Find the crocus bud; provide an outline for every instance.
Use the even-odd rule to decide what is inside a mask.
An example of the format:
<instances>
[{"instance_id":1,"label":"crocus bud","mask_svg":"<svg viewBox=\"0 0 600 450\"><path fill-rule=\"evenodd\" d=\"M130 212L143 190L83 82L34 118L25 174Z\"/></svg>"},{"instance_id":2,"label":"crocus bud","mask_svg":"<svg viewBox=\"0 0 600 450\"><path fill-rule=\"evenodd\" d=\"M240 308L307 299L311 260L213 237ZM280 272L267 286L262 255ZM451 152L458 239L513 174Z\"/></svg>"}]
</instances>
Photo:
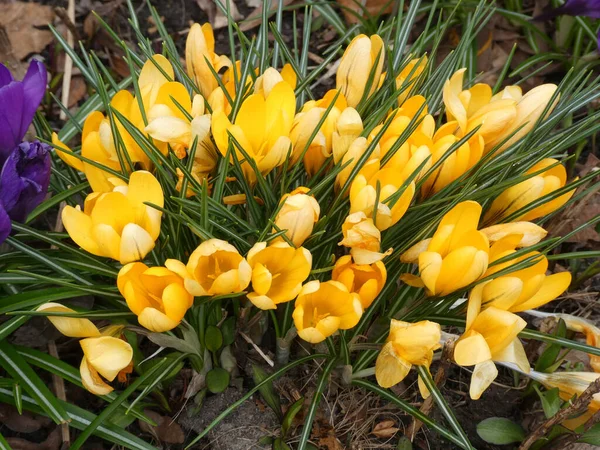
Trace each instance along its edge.
<instances>
[{"instance_id":1,"label":"crocus bud","mask_svg":"<svg viewBox=\"0 0 600 450\"><path fill-rule=\"evenodd\" d=\"M125 265L119 272L117 279L118 289L125 299L130 310L138 316L139 323L148 330L155 332L163 332L168 331L178 326L186 312L193 305L193 296L186 291L182 277L164 267L149 267L142 263L136 262Z\"/></svg>"},{"instance_id":2,"label":"crocus bud","mask_svg":"<svg viewBox=\"0 0 600 450\"><path fill-rule=\"evenodd\" d=\"M275 220L275 224L279 230L286 230L286 236L296 247L300 247L304 242L312 233L314 225L319 219L320 211L319 205L315 198L307 194L310 189L303 187L299 187L290 193L285 195L282 199L283 204L278 213ZM282 242L283 238L279 238L276 241Z\"/></svg>"},{"instance_id":3,"label":"crocus bud","mask_svg":"<svg viewBox=\"0 0 600 450\"><path fill-rule=\"evenodd\" d=\"M364 265L369 265L381 260L392 252L392 248L384 253L380 252L381 246L381 235L380 231L375 225L372 218L368 218L363 211L359 211L348 216L342 226L343 240L338 244L349 248L353 259L357 264Z\"/></svg>"},{"instance_id":4,"label":"crocus bud","mask_svg":"<svg viewBox=\"0 0 600 450\"><path fill-rule=\"evenodd\" d=\"M11 229L10 219L23 222L31 211L43 201L46 196L50 179L50 170L51 160L49 152L50 148L45 144L36 141L31 143L25 142L17 146L9 155L1 169L0 176L0 243L6 239Z\"/></svg>"},{"instance_id":5,"label":"crocus bud","mask_svg":"<svg viewBox=\"0 0 600 450\"><path fill-rule=\"evenodd\" d=\"M110 193L91 193L86 199L83 212L78 204L76 208L67 205L62 212L62 218L65 228L73 240L86 251L95 255L112 258L124 264L142 259L153 249L160 232L162 212L146 204L148 202L163 208L164 196L159 182L151 173L144 171L136 171L131 174L129 184L118 185Z\"/></svg>"},{"instance_id":6,"label":"crocus bud","mask_svg":"<svg viewBox=\"0 0 600 450\"><path fill-rule=\"evenodd\" d=\"M211 69L218 73L224 67L231 67L231 61L225 56L216 54L214 50L215 44L212 26L208 23L201 25L195 22L190 29L186 43L185 53L187 70L188 74L196 83L204 97L207 98L219 85Z\"/></svg>"},{"instance_id":7,"label":"crocus bud","mask_svg":"<svg viewBox=\"0 0 600 450\"><path fill-rule=\"evenodd\" d=\"M506 189L494 200L490 208L486 213L484 219L488 224L500 221L516 212L542 197L551 193L565 186L567 176L565 168L556 159L546 158L536 164L524 174L527 175L542 171L538 174ZM531 221L549 214L563 206L573 195L576 190L572 190L512 219L514 220Z\"/></svg>"},{"instance_id":8,"label":"crocus bud","mask_svg":"<svg viewBox=\"0 0 600 450\"><path fill-rule=\"evenodd\" d=\"M335 124L335 129L332 134L332 147L334 162L336 165L344 157L350 146L360 134L363 130L363 125L362 120L358 112L353 107L347 107L340 114Z\"/></svg>"},{"instance_id":9,"label":"crocus bud","mask_svg":"<svg viewBox=\"0 0 600 450\"><path fill-rule=\"evenodd\" d=\"M356 107L362 98L371 73L373 73L372 83L369 91L366 97L372 95L378 87L379 80L381 75L385 56L383 50L384 43L381 37L375 34L370 37L362 34L353 39L345 51L337 71L336 78L336 88L340 90L346 98L349 106Z\"/></svg>"},{"instance_id":10,"label":"crocus bud","mask_svg":"<svg viewBox=\"0 0 600 450\"><path fill-rule=\"evenodd\" d=\"M356 326L362 315L363 309L358 294L349 292L344 284L334 281L320 282L316 280L308 283L303 286L296 300L293 315L293 319L299 335L302 339L310 343L320 343L339 329L345 330Z\"/></svg>"},{"instance_id":11,"label":"crocus bud","mask_svg":"<svg viewBox=\"0 0 600 450\"><path fill-rule=\"evenodd\" d=\"M427 65L428 59L425 54L422 58L415 58L409 61L396 78L396 89L404 88L404 90L398 95L398 105L401 106L408 97L411 91L413 91L414 85L415 82L425 69Z\"/></svg>"}]
</instances>

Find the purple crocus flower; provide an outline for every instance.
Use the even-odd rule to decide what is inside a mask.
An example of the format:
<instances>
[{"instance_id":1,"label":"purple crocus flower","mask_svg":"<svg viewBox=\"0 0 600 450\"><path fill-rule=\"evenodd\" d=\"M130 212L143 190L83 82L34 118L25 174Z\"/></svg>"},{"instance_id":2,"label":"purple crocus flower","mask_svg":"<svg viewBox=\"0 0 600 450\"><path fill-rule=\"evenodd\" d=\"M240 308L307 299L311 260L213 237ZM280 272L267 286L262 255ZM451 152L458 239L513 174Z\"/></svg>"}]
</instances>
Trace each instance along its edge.
<instances>
[{"instance_id":1,"label":"purple crocus flower","mask_svg":"<svg viewBox=\"0 0 600 450\"><path fill-rule=\"evenodd\" d=\"M10 72L4 65L0 64L0 244L6 239L11 229L11 220L23 221L32 210L44 199L49 185L51 160L48 146L37 141L31 143L22 141L33 119L35 113L45 93L47 78L46 69L40 61L32 61L23 80L19 81L14 80Z\"/></svg>"},{"instance_id":2,"label":"purple crocus flower","mask_svg":"<svg viewBox=\"0 0 600 450\"><path fill-rule=\"evenodd\" d=\"M564 5L550 10L534 18L534 20L547 20L555 17L559 15L584 16L596 19L600 19L600 0L567 0ZM600 50L600 31L597 38L598 42L598 47Z\"/></svg>"}]
</instances>

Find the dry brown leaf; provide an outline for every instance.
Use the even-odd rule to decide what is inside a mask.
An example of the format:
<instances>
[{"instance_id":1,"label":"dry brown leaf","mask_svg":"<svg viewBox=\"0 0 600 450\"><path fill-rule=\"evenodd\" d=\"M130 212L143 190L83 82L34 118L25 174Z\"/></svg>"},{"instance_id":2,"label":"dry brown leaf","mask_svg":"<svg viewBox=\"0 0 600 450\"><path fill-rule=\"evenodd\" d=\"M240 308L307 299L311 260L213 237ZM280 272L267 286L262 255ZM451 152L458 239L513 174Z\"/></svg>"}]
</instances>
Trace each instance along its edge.
<instances>
[{"instance_id":1,"label":"dry brown leaf","mask_svg":"<svg viewBox=\"0 0 600 450\"><path fill-rule=\"evenodd\" d=\"M180 426L169 417L161 415L151 410L144 410L144 414L158 424L155 427L148 424L146 422L138 421L139 425L142 430L155 436L160 442L171 444L182 444L185 439L184 433Z\"/></svg>"},{"instance_id":2,"label":"dry brown leaf","mask_svg":"<svg viewBox=\"0 0 600 450\"><path fill-rule=\"evenodd\" d=\"M331 433L325 437L318 440L319 448L323 450L344 450L344 448L337 438Z\"/></svg>"},{"instance_id":3,"label":"dry brown leaf","mask_svg":"<svg viewBox=\"0 0 600 450\"><path fill-rule=\"evenodd\" d=\"M87 86L84 80L83 76L73 76L70 85L68 107L70 108L78 104L79 101L83 99L87 92Z\"/></svg>"},{"instance_id":4,"label":"dry brown leaf","mask_svg":"<svg viewBox=\"0 0 600 450\"><path fill-rule=\"evenodd\" d=\"M392 420L385 420L376 424L370 433L380 438L390 438L400 430L395 427L395 422Z\"/></svg>"},{"instance_id":5,"label":"dry brown leaf","mask_svg":"<svg viewBox=\"0 0 600 450\"><path fill-rule=\"evenodd\" d=\"M21 60L34 53L39 53L48 45L53 41L53 35L48 29L38 29L41 27L45 27L52 22L54 15L52 7L43 5L36 3L14 2L12 3L0 3L0 25L4 26L8 35L12 48L15 57Z\"/></svg>"},{"instance_id":6,"label":"dry brown leaf","mask_svg":"<svg viewBox=\"0 0 600 450\"><path fill-rule=\"evenodd\" d=\"M263 6L264 2L262 4L251 12L246 19L244 19L240 25L240 31L247 31L261 24L262 22ZM268 16L271 17L276 12L276 8L271 8L268 12ZM283 7L287 6L293 2L293 0L283 0Z\"/></svg>"},{"instance_id":7,"label":"dry brown leaf","mask_svg":"<svg viewBox=\"0 0 600 450\"><path fill-rule=\"evenodd\" d=\"M383 14L388 14L392 12L393 3L388 0L338 0L337 1L341 8L347 23L352 24L358 23L360 22L359 18L365 15L365 8L368 15L377 16Z\"/></svg>"},{"instance_id":8,"label":"dry brown leaf","mask_svg":"<svg viewBox=\"0 0 600 450\"><path fill-rule=\"evenodd\" d=\"M6 439L10 446L14 450L58 450L62 442L60 431L60 427L56 427L48 436L46 440L42 442L31 442L27 440L20 438L13 437Z\"/></svg>"},{"instance_id":9,"label":"dry brown leaf","mask_svg":"<svg viewBox=\"0 0 600 450\"><path fill-rule=\"evenodd\" d=\"M226 27L228 23L228 19L227 18L213 0L196 0L197 5L208 15L209 21L214 29L218 29ZM239 12L234 1L229 1L229 13L233 21L237 22L242 19L242 15Z\"/></svg>"}]
</instances>

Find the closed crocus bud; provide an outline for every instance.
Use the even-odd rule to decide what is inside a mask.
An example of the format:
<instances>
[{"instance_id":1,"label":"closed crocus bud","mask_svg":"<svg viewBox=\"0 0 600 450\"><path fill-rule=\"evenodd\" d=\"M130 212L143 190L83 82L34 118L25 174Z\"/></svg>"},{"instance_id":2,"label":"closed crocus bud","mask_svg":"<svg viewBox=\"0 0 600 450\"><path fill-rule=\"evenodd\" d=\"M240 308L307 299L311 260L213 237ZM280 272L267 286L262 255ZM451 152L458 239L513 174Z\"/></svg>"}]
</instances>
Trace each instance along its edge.
<instances>
[{"instance_id":1,"label":"closed crocus bud","mask_svg":"<svg viewBox=\"0 0 600 450\"><path fill-rule=\"evenodd\" d=\"M51 158L49 152L50 148L45 144L36 141L34 142L23 142L12 151L0 169L0 244L4 241L10 232L11 228L11 219L18 222L23 222L31 211L43 201L47 194L50 178Z\"/></svg>"},{"instance_id":2,"label":"closed crocus bud","mask_svg":"<svg viewBox=\"0 0 600 450\"><path fill-rule=\"evenodd\" d=\"M396 78L396 89L403 89L401 93L398 96L398 104L400 107L409 96L410 92L414 90L416 80L421 76L427 65L428 59L426 55L424 55L420 58L415 58L409 61Z\"/></svg>"},{"instance_id":3,"label":"closed crocus bud","mask_svg":"<svg viewBox=\"0 0 600 450\"><path fill-rule=\"evenodd\" d=\"M187 265L172 259L166 261L165 266L185 279L184 284L189 293L195 296L209 296L230 294L244 291L251 281L252 270L246 259L242 257L234 246L222 240L216 239L210 239L200 244L190 256Z\"/></svg>"},{"instance_id":4,"label":"closed crocus bud","mask_svg":"<svg viewBox=\"0 0 600 450\"><path fill-rule=\"evenodd\" d=\"M490 249L490 263L509 258L506 262L491 264L483 278L493 277L493 275L523 261L528 261L532 264L525 268L505 274L479 285L472 289L469 298L469 308L480 309L482 305L486 307L491 306L513 312L519 312L540 307L555 299L567 289L571 281L571 274L567 272L556 273L547 276L548 262L547 258L538 252L530 252L511 259L523 236L519 234L506 236L493 244Z\"/></svg>"},{"instance_id":5,"label":"closed crocus bud","mask_svg":"<svg viewBox=\"0 0 600 450\"><path fill-rule=\"evenodd\" d=\"M565 168L556 159L546 158L537 163L524 174L528 175L542 171L542 172L522 182L508 188L495 199L484 217L485 222L492 223L500 221L525 207L531 203L565 186L567 176ZM573 195L576 190L572 190L539 206L513 218L514 220L531 221L549 214L563 206Z\"/></svg>"},{"instance_id":6,"label":"closed crocus bud","mask_svg":"<svg viewBox=\"0 0 600 450\"><path fill-rule=\"evenodd\" d=\"M524 372L530 372L529 363L522 344L517 336L526 327L526 322L518 316L510 312L493 307L490 307L477 314L470 310L467 317L467 327L462 337L455 343L454 358L457 364L463 366L475 366L472 375L470 389L470 397L475 400L480 398L481 394L486 390L496 377L498 373L494 361L514 363Z\"/></svg>"},{"instance_id":7,"label":"closed crocus bud","mask_svg":"<svg viewBox=\"0 0 600 450\"><path fill-rule=\"evenodd\" d=\"M522 236L520 241L516 246L517 248L528 247L536 244L542 240L547 235L547 231L538 225L530 222L512 222L510 223L500 224L484 228L480 231L487 236L490 242L496 242L507 236L517 234Z\"/></svg>"},{"instance_id":8,"label":"closed crocus bud","mask_svg":"<svg viewBox=\"0 0 600 450\"><path fill-rule=\"evenodd\" d=\"M267 68L263 73L263 74L256 78L254 85L254 93L267 97L275 86L280 82L286 82L294 90L296 86L296 75L291 65L285 64L280 73L278 70L272 67Z\"/></svg>"},{"instance_id":9,"label":"closed crocus bud","mask_svg":"<svg viewBox=\"0 0 600 450\"><path fill-rule=\"evenodd\" d=\"M350 145L347 151L341 160L341 165L345 166L338 174L336 178L336 188L340 189L344 187L357 163L367 150L369 146L369 143L365 137L357 137ZM369 178L379 170L380 166L380 159L379 161L380 151L378 144L372 151L369 157L360 170L358 174L362 174ZM345 194L348 195L348 189Z\"/></svg>"},{"instance_id":10,"label":"closed crocus bud","mask_svg":"<svg viewBox=\"0 0 600 450\"><path fill-rule=\"evenodd\" d=\"M128 371L128 367L132 364L133 354L133 350L130 344L117 337L109 336L101 336L99 337L91 337L83 339L80 342L84 355L80 367L81 380L84 387L89 391L97 395L106 395L113 391L113 388L106 383L103 379L112 382L120 373Z\"/></svg>"},{"instance_id":11,"label":"closed crocus bud","mask_svg":"<svg viewBox=\"0 0 600 450\"><path fill-rule=\"evenodd\" d=\"M290 153L292 144L289 137L295 113L296 101L293 88L286 81L281 81L274 86L266 96L261 93L250 95L244 99L233 124L222 109L212 113L212 130L213 136L219 150L223 156L227 155L230 141L229 134L234 138L231 143L239 161L243 161L241 165L247 180L252 184L256 182L256 172L246 159L251 158L260 172L264 175L283 163Z\"/></svg>"},{"instance_id":12,"label":"closed crocus bud","mask_svg":"<svg viewBox=\"0 0 600 450\"><path fill-rule=\"evenodd\" d=\"M73 240L86 251L95 255L114 259L124 264L142 259L153 249L160 232L162 212L144 203L147 202L163 208L164 200L162 189L158 181L151 173L144 171L137 171L132 173L128 184L116 186L110 193L91 193L86 199L83 212L80 207L66 206L61 214L65 228Z\"/></svg>"},{"instance_id":13,"label":"closed crocus bud","mask_svg":"<svg viewBox=\"0 0 600 450\"><path fill-rule=\"evenodd\" d=\"M413 198L415 190L414 182L409 183L401 190L405 183L398 170L390 168L380 170L367 180L365 176L360 174L353 180L350 190L350 214L361 211L368 217L372 217L375 210L374 222L378 229L382 231L396 224L406 212ZM374 204L378 198L377 206Z\"/></svg>"},{"instance_id":14,"label":"closed crocus bud","mask_svg":"<svg viewBox=\"0 0 600 450\"><path fill-rule=\"evenodd\" d=\"M425 287L428 295L444 296L463 288L474 282L483 276L488 266L488 260L489 242L485 234L477 230L481 210L481 206L476 202L470 201L460 203L445 214L432 238L419 242L404 253L401 257L401 262L418 262L419 268L419 277L409 274L404 274L401 279L412 286Z\"/></svg>"},{"instance_id":15,"label":"closed crocus bud","mask_svg":"<svg viewBox=\"0 0 600 450\"><path fill-rule=\"evenodd\" d=\"M333 334L339 329L345 330L356 326L363 312L361 302L358 294L349 292L343 284L335 281L320 282L315 280L308 283L303 286L296 300L293 318L299 336L304 340L313 344L321 342Z\"/></svg>"},{"instance_id":16,"label":"closed crocus bud","mask_svg":"<svg viewBox=\"0 0 600 450\"><path fill-rule=\"evenodd\" d=\"M117 280L117 285L121 294L125 299L130 310L138 316L139 323L148 330L155 332L165 332L177 327L187 311L193 305L193 296L185 290L183 278L165 267L149 267L141 262L126 264L119 272Z\"/></svg>"},{"instance_id":17,"label":"closed crocus bud","mask_svg":"<svg viewBox=\"0 0 600 450\"><path fill-rule=\"evenodd\" d=\"M356 107L359 103L365 93L365 88L372 73L372 81L370 89L365 98L367 98L376 91L383 67L385 57L383 49L384 44L382 38L375 34L370 37L362 34L353 39L345 51L337 71L336 78L336 88L339 89L346 98L349 106Z\"/></svg>"},{"instance_id":18,"label":"closed crocus bud","mask_svg":"<svg viewBox=\"0 0 600 450\"><path fill-rule=\"evenodd\" d=\"M191 27L187 38L185 52L187 72L191 79L194 80L203 96L208 97L219 85L211 69L218 73L224 67L231 67L231 61L225 56L216 54L214 36L212 27L208 22L202 25L195 23Z\"/></svg>"},{"instance_id":19,"label":"closed crocus bud","mask_svg":"<svg viewBox=\"0 0 600 450\"><path fill-rule=\"evenodd\" d=\"M363 130L363 125L362 120L358 112L353 107L346 107L339 115L335 124L335 128L332 134L332 151L335 165L339 163L347 152L353 142L359 137Z\"/></svg>"},{"instance_id":20,"label":"closed crocus bud","mask_svg":"<svg viewBox=\"0 0 600 450\"><path fill-rule=\"evenodd\" d=\"M332 280L340 282L345 285L350 292L358 293L364 310L368 308L379 294L385 285L387 278L387 274L385 266L382 261L378 261L372 264L366 265L361 265L354 263L350 255L341 256L337 261L332 272Z\"/></svg>"},{"instance_id":21,"label":"closed crocus bud","mask_svg":"<svg viewBox=\"0 0 600 450\"><path fill-rule=\"evenodd\" d=\"M283 203L275 219L275 224L279 230L286 230L286 236L296 247L300 247L304 242L312 233L314 225L319 219L320 211L319 204L313 196L307 194L310 189L303 187L299 187L290 193L285 195L281 201ZM275 242L284 240L282 238L278 238Z\"/></svg>"},{"instance_id":22,"label":"closed crocus bud","mask_svg":"<svg viewBox=\"0 0 600 450\"><path fill-rule=\"evenodd\" d=\"M308 250L302 247L296 249L283 242L275 243L267 247L266 242L259 242L248 252L247 259L252 269L252 292L247 295L248 299L256 306L261 309L276 309L278 304L293 300L301 290L302 284L309 276L312 264L312 255Z\"/></svg>"},{"instance_id":23,"label":"closed crocus bud","mask_svg":"<svg viewBox=\"0 0 600 450\"><path fill-rule=\"evenodd\" d=\"M384 253L380 253L381 245L381 235L380 231L375 225L372 219L367 217L364 212L360 211L348 216L342 226L343 240L338 244L349 248L354 261L358 264L363 265L369 265L381 260L392 252L392 248Z\"/></svg>"},{"instance_id":24,"label":"closed crocus bud","mask_svg":"<svg viewBox=\"0 0 600 450\"><path fill-rule=\"evenodd\" d=\"M410 323L392 319L388 338L377 358L375 369L376 378L379 385L385 388L391 387L401 382L408 374L413 365L429 367L433 358L433 352L441 347L440 343L441 337L441 328L439 324L431 321L423 321L415 323Z\"/></svg>"}]
</instances>

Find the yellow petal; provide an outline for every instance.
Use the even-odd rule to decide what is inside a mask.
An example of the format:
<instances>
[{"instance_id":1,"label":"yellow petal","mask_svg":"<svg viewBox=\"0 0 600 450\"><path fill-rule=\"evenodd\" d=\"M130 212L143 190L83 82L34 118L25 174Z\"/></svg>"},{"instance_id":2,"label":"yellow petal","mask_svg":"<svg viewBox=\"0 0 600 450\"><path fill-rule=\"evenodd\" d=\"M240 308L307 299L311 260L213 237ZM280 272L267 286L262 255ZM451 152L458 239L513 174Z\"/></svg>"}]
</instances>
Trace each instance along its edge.
<instances>
[{"instance_id":1,"label":"yellow petal","mask_svg":"<svg viewBox=\"0 0 600 450\"><path fill-rule=\"evenodd\" d=\"M474 369L471 380L470 389L470 395L471 399L476 400L480 398L482 394L496 378L498 374L497 368L491 360L487 360L487 361L477 364Z\"/></svg>"},{"instance_id":2,"label":"yellow petal","mask_svg":"<svg viewBox=\"0 0 600 450\"><path fill-rule=\"evenodd\" d=\"M98 329L89 319L81 318L67 317L53 316L47 316L48 320L64 335L70 337L82 338L87 337L94 337L101 335ZM75 311L58 303L49 302L39 306L36 311L53 312L75 313Z\"/></svg>"},{"instance_id":3,"label":"yellow petal","mask_svg":"<svg viewBox=\"0 0 600 450\"><path fill-rule=\"evenodd\" d=\"M500 352L495 354L493 358L494 361L503 362L508 362L516 364L523 372L527 373L530 371L530 367L528 359L522 343L518 338L515 338L505 349Z\"/></svg>"},{"instance_id":4,"label":"yellow petal","mask_svg":"<svg viewBox=\"0 0 600 450\"><path fill-rule=\"evenodd\" d=\"M93 223L91 217L85 214L80 210L67 205L62 212L62 221L65 228L71 238L76 244L88 252L98 256L110 256L105 254L104 254L93 237L92 230Z\"/></svg>"},{"instance_id":5,"label":"yellow petal","mask_svg":"<svg viewBox=\"0 0 600 450\"><path fill-rule=\"evenodd\" d=\"M535 309L555 299L563 293L567 289L571 282L571 274L568 272L562 272L547 276L546 276L542 285L535 295L524 302L517 304L510 308L510 311L515 312L521 312L530 309Z\"/></svg>"},{"instance_id":6,"label":"yellow petal","mask_svg":"<svg viewBox=\"0 0 600 450\"><path fill-rule=\"evenodd\" d=\"M133 351L130 345L123 340L114 337L106 336L82 339L80 343L88 364L96 370L102 376L109 381L113 381L119 372L129 365L133 356Z\"/></svg>"},{"instance_id":7,"label":"yellow petal","mask_svg":"<svg viewBox=\"0 0 600 450\"><path fill-rule=\"evenodd\" d=\"M490 349L483 335L474 331L467 331L456 343L454 351L454 358L457 364L463 366L469 366L481 363L487 360L491 360L492 356Z\"/></svg>"},{"instance_id":8,"label":"yellow petal","mask_svg":"<svg viewBox=\"0 0 600 450\"><path fill-rule=\"evenodd\" d=\"M58 136L54 131L52 134L52 143L58 156L67 164L75 169L79 171L83 171L83 164L81 160L76 157L61 151L61 149L72 150L65 144L59 140Z\"/></svg>"},{"instance_id":9,"label":"yellow petal","mask_svg":"<svg viewBox=\"0 0 600 450\"><path fill-rule=\"evenodd\" d=\"M491 242L495 242L506 236L513 234L522 234L523 238L517 247L527 247L538 243L546 236L547 231L535 224L530 222L512 222L514 223L499 224L482 229L481 232L485 234Z\"/></svg>"},{"instance_id":10,"label":"yellow petal","mask_svg":"<svg viewBox=\"0 0 600 450\"><path fill-rule=\"evenodd\" d=\"M121 264L125 264L142 259L154 248L155 242L147 231L138 225L133 223L129 223L124 227L120 244L120 255L119 259Z\"/></svg>"},{"instance_id":11,"label":"yellow petal","mask_svg":"<svg viewBox=\"0 0 600 450\"><path fill-rule=\"evenodd\" d=\"M384 388L389 388L401 382L408 374L412 365L407 361L397 355L394 350L393 343L388 341L382 348L377 358L375 368L376 372L375 373L378 384Z\"/></svg>"},{"instance_id":12,"label":"yellow petal","mask_svg":"<svg viewBox=\"0 0 600 450\"><path fill-rule=\"evenodd\" d=\"M96 395L102 396L103 395L107 395L113 391L113 388L104 382L97 372L92 366L88 364L87 359L84 357L81 362L80 369L81 380L84 387L90 392Z\"/></svg>"},{"instance_id":13,"label":"yellow petal","mask_svg":"<svg viewBox=\"0 0 600 450\"><path fill-rule=\"evenodd\" d=\"M418 258L419 264L420 277L428 291L435 295L436 293L436 285L443 263L441 255L433 252L427 251L420 253Z\"/></svg>"},{"instance_id":14,"label":"yellow petal","mask_svg":"<svg viewBox=\"0 0 600 450\"><path fill-rule=\"evenodd\" d=\"M151 331L160 333L171 330L179 325L179 321L174 320L170 318L165 314L154 308L146 308L139 314L138 319L139 323L145 328Z\"/></svg>"}]
</instances>

